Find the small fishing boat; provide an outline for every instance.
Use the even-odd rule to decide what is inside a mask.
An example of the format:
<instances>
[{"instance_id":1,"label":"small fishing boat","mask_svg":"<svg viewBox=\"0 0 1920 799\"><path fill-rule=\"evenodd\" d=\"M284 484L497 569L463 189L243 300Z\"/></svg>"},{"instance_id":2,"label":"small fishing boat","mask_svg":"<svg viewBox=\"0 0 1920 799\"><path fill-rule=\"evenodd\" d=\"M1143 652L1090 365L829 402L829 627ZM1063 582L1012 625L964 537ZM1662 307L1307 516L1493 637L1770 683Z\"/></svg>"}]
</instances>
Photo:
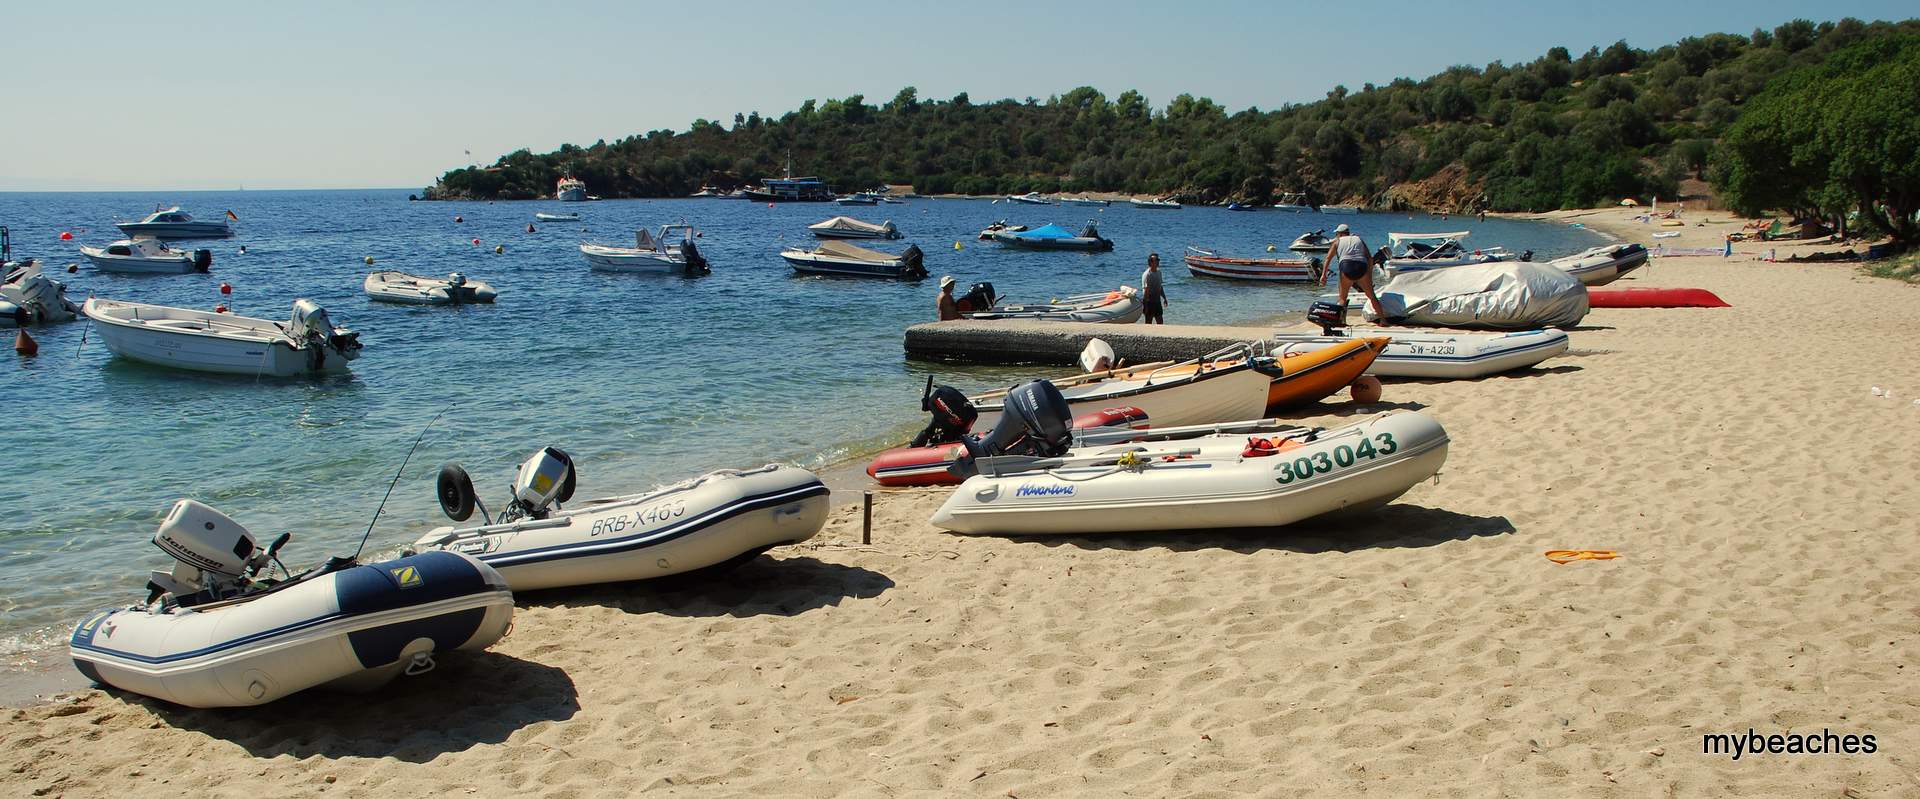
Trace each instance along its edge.
<instances>
[{"instance_id":1,"label":"small fishing boat","mask_svg":"<svg viewBox=\"0 0 1920 799\"><path fill-rule=\"evenodd\" d=\"M473 558L450 552L431 552L364 565L351 558L336 558L310 571L276 580L266 575L291 535L285 534L264 549L247 529L213 508L191 500L178 500L161 524L153 542L176 561L171 571L152 571L148 598L142 603L100 611L80 622L69 639L69 653L76 668L94 682L191 708L257 706L315 686L362 691L382 686L399 676L422 674L434 668L436 654L486 648L506 634L514 609L512 594L500 573Z\"/></svg>"},{"instance_id":2,"label":"small fishing boat","mask_svg":"<svg viewBox=\"0 0 1920 799\"><path fill-rule=\"evenodd\" d=\"M1235 355L1273 359L1265 410L1291 409L1313 404L1344 389L1365 372L1390 342L1386 336L1354 338L1315 350L1284 350L1267 341L1254 341L1228 348L1208 361L1190 361L1173 364L1152 364L1115 369L1107 373L1112 377L1129 379L1145 375L1160 377L1179 375L1201 368L1229 363ZM1219 419L1199 419L1190 423L1223 421Z\"/></svg>"},{"instance_id":3,"label":"small fishing boat","mask_svg":"<svg viewBox=\"0 0 1920 799\"><path fill-rule=\"evenodd\" d=\"M569 175L560 178L556 184L555 199L564 202L583 202L588 200L587 187L584 181Z\"/></svg>"},{"instance_id":4,"label":"small fishing boat","mask_svg":"<svg viewBox=\"0 0 1920 799\"><path fill-rule=\"evenodd\" d=\"M325 311L311 299L296 299L290 321L282 322L180 308L89 297L81 310L93 323L106 347L117 356L165 367L216 373L283 377L303 374L347 371L349 362L362 354L357 332L332 325Z\"/></svg>"},{"instance_id":5,"label":"small fishing boat","mask_svg":"<svg viewBox=\"0 0 1920 799\"><path fill-rule=\"evenodd\" d=\"M537 212L533 215L537 221L548 222L574 222L582 220L580 214L576 213L557 213Z\"/></svg>"},{"instance_id":6,"label":"small fishing boat","mask_svg":"<svg viewBox=\"0 0 1920 799\"><path fill-rule=\"evenodd\" d=\"M846 216L836 216L808 226L809 231L817 238L830 239L900 239L902 235L889 219L878 225Z\"/></svg>"},{"instance_id":7,"label":"small fishing boat","mask_svg":"<svg viewBox=\"0 0 1920 799\"><path fill-rule=\"evenodd\" d=\"M1326 279L1321 259L1305 258L1238 258L1223 256L1209 250L1188 246L1184 261L1193 275L1228 279L1279 282L1321 283Z\"/></svg>"},{"instance_id":8,"label":"small fishing boat","mask_svg":"<svg viewBox=\"0 0 1920 799\"><path fill-rule=\"evenodd\" d=\"M460 552L496 569L514 591L640 580L741 564L776 546L795 544L813 537L824 526L829 508L829 490L813 473L796 467L772 464L757 469L716 471L655 490L588 501L569 511L559 504L571 500L577 480L570 457L549 446L519 466L513 485L514 498L495 516L479 503L466 472L454 464L443 468L437 488L443 511L456 522L467 521L477 505L487 523L463 528L441 527L414 542L415 549Z\"/></svg>"},{"instance_id":9,"label":"small fishing boat","mask_svg":"<svg viewBox=\"0 0 1920 799\"><path fill-rule=\"evenodd\" d=\"M1054 201L1036 192L1030 192L1023 195L1011 195L1004 197L1005 201L1011 203L1035 205L1055 205Z\"/></svg>"},{"instance_id":10,"label":"small fishing boat","mask_svg":"<svg viewBox=\"0 0 1920 799\"><path fill-rule=\"evenodd\" d=\"M45 276L37 261L7 262L0 266L6 273L0 276L0 327L20 327L69 321L77 317L79 308L66 297L66 286L61 282Z\"/></svg>"},{"instance_id":11,"label":"small fishing boat","mask_svg":"<svg viewBox=\"0 0 1920 799\"><path fill-rule=\"evenodd\" d=\"M159 239L147 236L141 236L132 239L116 241L104 247L80 246L80 251L98 270L125 273L164 274L178 274L209 271L212 260L212 253L206 249L186 251L169 248Z\"/></svg>"},{"instance_id":12,"label":"small fishing boat","mask_svg":"<svg viewBox=\"0 0 1920 799\"><path fill-rule=\"evenodd\" d=\"M1504 333L1480 333L1402 328L1353 327L1312 332L1279 331L1269 341L1269 352L1284 357L1296 353L1314 352L1358 339L1387 338L1388 342L1365 372L1382 377L1425 379L1472 379L1531 367L1568 350L1569 334L1560 330L1535 330Z\"/></svg>"},{"instance_id":13,"label":"small fishing boat","mask_svg":"<svg viewBox=\"0 0 1920 799\"><path fill-rule=\"evenodd\" d=\"M1020 229L1006 228L993 232L993 240L1005 245L1029 249L1058 250L1105 251L1113 249L1113 242L1100 236L1097 227L1090 221L1077 235L1055 224L1048 224L1034 229Z\"/></svg>"},{"instance_id":14,"label":"small fishing boat","mask_svg":"<svg viewBox=\"0 0 1920 799\"><path fill-rule=\"evenodd\" d=\"M1263 438L1236 436L1172 442L1157 448L1128 443L1094 450L1075 450L1060 458L1009 457L980 459L979 473L960 484L931 518L931 524L953 532L975 534L1102 534L1222 528L1278 526L1337 512L1358 512L1383 506L1438 472L1446 457L1449 438L1434 419L1416 412L1393 412L1339 428ZM1241 450L1226 456L1207 452L1220 445Z\"/></svg>"},{"instance_id":15,"label":"small fishing boat","mask_svg":"<svg viewBox=\"0 0 1920 799\"><path fill-rule=\"evenodd\" d=\"M1062 197L1061 202L1069 205L1089 207L1107 207L1111 205L1111 200L1094 199L1085 197Z\"/></svg>"},{"instance_id":16,"label":"small fishing boat","mask_svg":"<svg viewBox=\"0 0 1920 799\"><path fill-rule=\"evenodd\" d=\"M1275 210L1293 213L1309 213L1314 212L1314 208L1306 202L1304 194L1290 192L1286 192L1281 195L1280 201L1272 206Z\"/></svg>"},{"instance_id":17,"label":"small fishing boat","mask_svg":"<svg viewBox=\"0 0 1920 799\"><path fill-rule=\"evenodd\" d=\"M1301 252L1327 252L1331 246L1331 239L1325 235L1325 229L1321 229L1302 234L1289 245L1290 250Z\"/></svg>"},{"instance_id":18,"label":"small fishing boat","mask_svg":"<svg viewBox=\"0 0 1920 799\"><path fill-rule=\"evenodd\" d=\"M1354 215L1360 213L1361 209L1357 206L1343 205L1323 205L1318 208L1320 213L1332 215Z\"/></svg>"},{"instance_id":19,"label":"small fishing boat","mask_svg":"<svg viewBox=\"0 0 1920 799\"><path fill-rule=\"evenodd\" d=\"M1167 199L1143 199L1135 198L1128 201L1133 208L1145 209L1168 210L1183 208L1180 203Z\"/></svg>"},{"instance_id":20,"label":"small fishing boat","mask_svg":"<svg viewBox=\"0 0 1920 799\"><path fill-rule=\"evenodd\" d=\"M696 231L688 224L668 224L661 227L657 238L649 235L645 229L637 230L635 247L623 247L586 243L580 244L579 249L592 270L614 272L645 272L696 275L710 274L711 268L694 241ZM680 240L676 243L671 240L677 234Z\"/></svg>"},{"instance_id":21,"label":"small fishing boat","mask_svg":"<svg viewBox=\"0 0 1920 799\"><path fill-rule=\"evenodd\" d=\"M1261 206L1240 203L1238 202L1231 202L1226 206L1226 210L1237 212L1250 212L1262 210Z\"/></svg>"},{"instance_id":22,"label":"small fishing boat","mask_svg":"<svg viewBox=\"0 0 1920 799\"><path fill-rule=\"evenodd\" d=\"M148 237L171 240L186 239L230 238L234 235L228 219L209 221L198 220L175 206L155 211L137 222L121 222L115 225L131 238Z\"/></svg>"},{"instance_id":23,"label":"small fishing boat","mask_svg":"<svg viewBox=\"0 0 1920 799\"><path fill-rule=\"evenodd\" d=\"M444 279L419 276L391 270L370 273L363 283L364 292L374 301L422 305L452 305L494 302L498 293L485 281L471 280L461 273L451 273Z\"/></svg>"},{"instance_id":24,"label":"small fishing boat","mask_svg":"<svg viewBox=\"0 0 1920 799\"><path fill-rule=\"evenodd\" d=\"M816 177L789 177L762 179L762 187L757 189L744 189L745 199L764 202L823 202L835 199L833 188Z\"/></svg>"},{"instance_id":25,"label":"small fishing boat","mask_svg":"<svg viewBox=\"0 0 1920 799\"><path fill-rule=\"evenodd\" d=\"M1647 263L1649 253L1645 246L1637 243L1602 245L1576 254L1545 262L1569 273L1588 286L1604 286Z\"/></svg>"},{"instance_id":26,"label":"small fishing boat","mask_svg":"<svg viewBox=\"0 0 1920 799\"><path fill-rule=\"evenodd\" d=\"M923 264L924 254L917 245L909 245L907 249L898 255L867 249L842 241L826 241L812 249L792 248L780 253L796 272L809 273L877 277L919 279L927 277L927 272Z\"/></svg>"},{"instance_id":27,"label":"small fishing boat","mask_svg":"<svg viewBox=\"0 0 1920 799\"><path fill-rule=\"evenodd\" d=\"M1621 288L1589 289L1587 293L1590 306L1598 308L1712 308L1729 307L1731 305L1708 290L1696 288Z\"/></svg>"},{"instance_id":28,"label":"small fishing boat","mask_svg":"<svg viewBox=\"0 0 1920 799\"><path fill-rule=\"evenodd\" d=\"M1047 303L1015 304L995 304L984 310L962 313L968 318L978 320L999 320L1064 321L1127 324L1137 322L1143 314L1144 306L1133 287L1122 286L1114 291L1069 296L1055 299Z\"/></svg>"},{"instance_id":29,"label":"small fishing boat","mask_svg":"<svg viewBox=\"0 0 1920 799\"><path fill-rule=\"evenodd\" d=\"M879 204L881 200L879 196L868 193L855 193L855 194L838 197L833 201L840 205L858 205L871 206Z\"/></svg>"},{"instance_id":30,"label":"small fishing boat","mask_svg":"<svg viewBox=\"0 0 1920 799\"><path fill-rule=\"evenodd\" d=\"M1389 233L1389 254L1385 262L1385 268L1389 277L1400 274L1469 265L1516 260L1515 255L1498 246L1484 249L1469 249L1464 243L1470 234L1469 230L1456 232L1423 234L1407 233ZM1531 251L1517 257L1521 261L1531 260Z\"/></svg>"},{"instance_id":31,"label":"small fishing boat","mask_svg":"<svg viewBox=\"0 0 1920 799\"><path fill-rule=\"evenodd\" d=\"M1249 419L1261 416L1268 404L1270 385L1284 373L1276 358L1256 355L1248 344L1238 344L1194 360L1176 363L1157 364L1052 380L1069 405L1069 417L1123 406L1138 408L1160 426L1178 426ZM1008 391L982 393L967 398L978 413L978 424L991 430L1004 410Z\"/></svg>"}]
</instances>

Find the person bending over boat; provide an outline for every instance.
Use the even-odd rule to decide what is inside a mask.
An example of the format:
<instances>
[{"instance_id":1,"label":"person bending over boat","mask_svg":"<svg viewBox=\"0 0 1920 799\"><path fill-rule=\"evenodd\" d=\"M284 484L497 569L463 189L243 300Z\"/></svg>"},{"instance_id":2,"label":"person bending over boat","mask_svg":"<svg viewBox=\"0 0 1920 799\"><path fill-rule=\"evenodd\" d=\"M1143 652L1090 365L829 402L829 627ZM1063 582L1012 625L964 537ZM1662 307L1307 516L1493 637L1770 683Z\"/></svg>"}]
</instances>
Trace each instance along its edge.
<instances>
[{"instance_id":1,"label":"person bending over boat","mask_svg":"<svg viewBox=\"0 0 1920 799\"><path fill-rule=\"evenodd\" d=\"M939 286L938 307L939 321L957 320L962 318L955 299L952 293L957 281L952 275L942 276Z\"/></svg>"},{"instance_id":2,"label":"person bending over boat","mask_svg":"<svg viewBox=\"0 0 1920 799\"><path fill-rule=\"evenodd\" d=\"M1147 324L1164 324L1164 308L1166 301L1163 286L1162 275L1159 269L1159 257L1157 253L1150 253L1147 262L1147 268L1142 277L1143 322Z\"/></svg>"},{"instance_id":3,"label":"person bending over boat","mask_svg":"<svg viewBox=\"0 0 1920 799\"><path fill-rule=\"evenodd\" d=\"M1340 276L1339 303L1341 310L1346 308L1351 287L1357 284L1368 299L1379 323L1386 326L1389 322L1373 286L1371 255L1366 244L1358 235L1351 232L1349 226L1343 223L1337 226L1329 249L1328 260L1337 265Z\"/></svg>"}]
</instances>

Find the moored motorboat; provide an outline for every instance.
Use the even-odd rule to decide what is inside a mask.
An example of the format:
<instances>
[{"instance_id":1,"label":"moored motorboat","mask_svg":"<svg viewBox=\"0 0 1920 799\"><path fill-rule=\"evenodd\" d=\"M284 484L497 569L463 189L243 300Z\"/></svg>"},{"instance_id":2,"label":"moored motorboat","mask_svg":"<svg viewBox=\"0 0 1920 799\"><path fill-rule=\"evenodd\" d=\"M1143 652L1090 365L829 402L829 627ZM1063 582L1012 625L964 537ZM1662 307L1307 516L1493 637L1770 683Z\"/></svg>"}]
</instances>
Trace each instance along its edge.
<instances>
[{"instance_id":1,"label":"moored motorboat","mask_svg":"<svg viewBox=\"0 0 1920 799\"><path fill-rule=\"evenodd\" d=\"M1055 299L1047 303L1015 304L995 304L983 310L963 313L967 318L978 320L1005 320L1062 321L1131 324L1138 321L1143 313L1144 307L1135 288L1122 286L1113 291L1069 296Z\"/></svg>"},{"instance_id":2,"label":"moored motorboat","mask_svg":"<svg viewBox=\"0 0 1920 799\"><path fill-rule=\"evenodd\" d=\"M1647 263L1649 254L1645 246L1637 243L1615 243L1592 248L1583 252L1545 262L1569 273L1588 286L1604 286Z\"/></svg>"},{"instance_id":3,"label":"moored motorboat","mask_svg":"<svg viewBox=\"0 0 1920 799\"><path fill-rule=\"evenodd\" d=\"M1331 239L1326 236L1324 229L1304 233L1295 239L1289 246L1290 250L1302 252L1327 252L1331 246Z\"/></svg>"},{"instance_id":4,"label":"moored motorboat","mask_svg":"<svg viewBox=\"0 0 1920 799\"><path fill-rule=\"evenodd\" d=\"M577 213L557 213L537 212L533 215L537 221L550 222L562 222L581 221L581 216Z\"/></svg>"},{"instance_id":5,"label":"moored motorboat","mask_svg":"<svg viewBox=\"0 0 1920 799\"><path fill-rule=\"evenodd\" d=\"M259 705L316 686L365 691L398 677L430 671L437 653L483 649L503 637L511 622L514 598L501 575L476 559L451 552L430 552L372 564L339 557L311 571L277 580L261 578L290 535L264 548L238 523L198 501L179 500L161 524L153 542L177 561L170 572L153 571L146 602L94 613L78 625L69 640L69 653L78 671L95 682L184 706L203 708Z\"/></svg>"},{"instance_id":6,"label":"moored motorboat","mask_svg":"<svg viewBox=\"0 0 1920 799\"><path fill-rule=\"evenodd\" d=\"M370 273L363 283L364 292L373 300L392 303L426 305L452 305L494 302L498 294L491 285L483 281L473 280L458 272L450 273L445 279L420 276L391 270Z\"/></svg>"},{"instance_id":7,"label":"moored motorboat","mask_svg":"<svg viewBox=\"0 0 1920 799\"><path fill-rule=\"evenodd\" d=\"M560 177L556 184L555 199L564 202L583 202L588 200L587 187L584 181L570 175Z\"/></svg>"},{"instance_id":8,"label":"moored motorboat","mask_svg":"<svg viewBox=\"0 0 1920 799\"><path fill-rule=\"evenodd\" d=\"M1341 428L1267 438L1239 435L1170 442L1159 447L1130 444L1072 451L1060 458L985 458L977 464L979 472L962 483L930 518L933 525L953 532L979 534L1103 534L1284 525L1336 512L1363 511L1383 506L1438 472L1445 461L1449 440L1442 426L1424 414L1403 411L1379 415Z\"/></svg>"},{"instance_id":9,"label":"moored motorboat","mask_svg":"<svg viewBox=\"0 0 1920 799\"><path fill-rule=\"evenodd\" d=\"M1326 279L1320 259L1306 258L1238 258L1223 256L1209 250L1188 246L1184 260L1191 273L1200 276L1257 281L1319 283Z\"/></svg>"},{"instance_id":10,"label":"moored motorboat","mask_svg":"<svg viewBox=\"0 0 1920 799\"><path fill-rule=\"evenodd\" d=\"M890 220L877 224L871 223L845 216L837 216L808 226L808 230L817 238L830 239L901 239L901 233Z\"/></svg>"},{"instance_id":11,"label":"moored motorboat","mask_svg":"<svg viewBox=\"0 0 1920 799\"><path fill-rule=\"evenodd\" d=\"M1357 206L1347 205L1323 205L1318 208L1319 213L1334 215L1354 215L1360 213L1361 209Z\"/></svg>"},{"instance_id":12,"label":"moored motorboat","mask_svg":"<svg viewBox=\"0 0 1920 799\"><path fill-rule=\"evenodd\" d=\"M862 192L835 198L834 203L841 205L860 205L871 206L879 204L881 200L880 196L869 193Z\"/></svg>"},{"instance_id":13,"label":"moored motorboat","mask_svg":"<svg viewBox=\"0 0 1920 799\"><path fill-rule=\"evenodd\" d=\"M25 327L35 325L71 321L77 317L79 308L66 297L66 286L61 282L45 276L37 261L0 263L0 269L6 273L0 276L0 327Z\"/></svg>"},{"instance_id":14,"label":"moored motorboat","mask_svg":"<svg viewBox=\"0 0 1920 799\"><path fill-rule=\"evenodd\" d=\"M80 252L98 269L112 272L158 274L178 274L209 271L213 256L207 248L189 251L172 249L155 237L141 236L132 239L116 241L104 247L80 246Z\"/></svg>"},{"instance_id":15,"label":"moored motorboat","mask_svg":"<svg viewBox=\"0 0 1920 799\"><path fill-rule=\"evenodd\" d=\"M827 520L829 490L813 473L793 466L769 465L754 469L717 471L651 491L592 500L568 511L559 504L571 500L576 480L571 459L559 450L546 447L520 466L516 474L513 499L495 516L480 508L488 523L464 528L444 527L431 531L414 543L415 549L460 551L498 570L514 591L647 579L742 563L773 547L798 543L816 535ZM443 510L456 521L467 521L478 503L469 478L458 466L443 468L438 489Z\"/></svg>"},{"instance_id":16,"label":"moored motorboat","mask_svg":"<svg viewBox=\"0 0 1920 799\"><path fill-rule=\"evenodd\" d=\"M303 374L347 371L349 362L358 357L363 349L356 332L332 325L325 311L309 298L296 300L288 323L218 313L89 297L82 308L107 348L118 356L156 365L201 372L282 377Z\"/></svg>"},{"instance_id":17,"label":"moored motorboat","mask_svg":"<svg viewBox=\"0 0 1920 799\"><path fill-rule=\"evenodd\" d=\"M131 238L148 237L163 239L189 239L230 238L234 234L229 222L233 215L228 211L228 218L215 221L196 220L192 215L175 206L155 211L137 222L120 222L115 225Z\"/></svg>"},{"instance_id":18,"label":"moored motorboat","mask_svg":"<svg viewBox=\"0 0 1920 799\"><path fill-rule=\"evenodd\" d=\"M1283 192L1280 201L1272 206L1275 210L1293 213L1309 213L1314 212L1314 208L1306 202L1304 194L1291 192Z\"/></svg>"},{"instance_id":19,"label":"moored motorboat","mask_svg":"<svg viewBox=\"0 0 1920 799\"><path fill-rule=\"evenodd\" d=\"M661 227L657 239L642 228L635 233L636 242L634 248L585 243L578 247L592 270L614 272L650 272L692 275L703 275L711 272L711 268L694 241L696 231L688 224L668 224ZM680 237L678 243L670 240L676 233Z\"/></svg>"},{"instance_id":20,"label":"moored motorboat","mask_svg":"<svg viewBox=\"0 0 1920 799\"><path fill-rule=\"evenodd\" d=\"M1066 204L1071 205L1087 207L1107 207L1111 205L1111 200L1097 199L1085 197L1063 197L1060 201Z\"/></svg>"},{"instance_id":21,"label":"moored motorboat","mask_svg":"<svg viewBox=\"0 0 1920 799\"><path fill-rule=\"evenodd\" d=\"M1598 308L1709 308L1730 307L1730 305L1709 290L1696 288L1672 288L1639 287L1635 288L1617 288L1591 289L1587 292L1590 306Z\"/></svg>"},{"instance_id":22,"label":"moored motorboat","mask_svg":"<svg viewBox=\"0 0 1920 799\"><path fill-rule=\"evenodd\" d=\"M1313 352L1360 338L1389 338L1389 342L1365 372L1382 377L1429 379L1471 379L1531 367L1568 350L1569 334L1560 330L1534 330L1503 333L1486 333L1404 328L1351 327L1317 332L1282 329L1270 339L1271 352L1284 356L1298 352Z\"/></svg>"},{"instance_id":23,"label":"moored motorboat","mask_svg":"<svg viewBox=\"0 0 1920 799\"><path fill-rule=\"evenodd\" d=\"M835 199L833 187L824 183L818 177L790 177L763 179L761 188L743 190L746 199L767 202L823 202Z\"/></svg>"},{"instance_id":24,"label":"moored motorboat","mask_svg":"<svg viewBox=\"0 0 1920 799\"><path fill-rule=\"evenodd\" d=\"M990 241L995 240L996 235L1004 232L1009 233L1016 233L1028 230L1028 226L1022 225L1010 225L1006 220L1000 220L989 225L978 234L977 239Z\"/></svg>"},{"instance_id":25,"label":"moored motorboat","mask_svg":"<svg viewBox=\"0 0 1920 799\"><path fill-rule=\"evenodd\" d=\"M1004 198L1008 203L1038 205L1055 205L1054 201L1036 192L1030 192L1023 195L1009 195Z\"/></svg>"},{"instance_id":26,"label":"moored motorboat","mask_svg":"<svg viewBox=\"0 0 1920 799\"><path fill-rule=\"evenodd\" d=\"M782 251L781 255L796 272L875 277L918 279L926 277L927 273L923 263L924 255L917 245L911 245L898 255L867 249L842 241L826 241L811 249L793 248Z\"/></svg>"},{"instance_id":27,"label":"moored motorboat","mask_svg":"<svg viewBox=\"0 0 1920 799\"><path fill-rule=\"evenodd\" d=\"M1078 234L1051 223L1037 228L1029 229L1003 228L992 232L993 240L1005 245L1029 249L1055 250L1106 251L1113 249L1113 242L1101 236L1095 224L1090 221Z\"/></svg>"},{"instance_id":28,"label":"moored motorboat","mask_svg":"<svg viewBox=\"0 0 1920 799\"><path fill-rule=\"evenodd\" d=\"M1180 203L1169 199L1145 199L1135 198L1128 201L1132 207L1141 209L1170 210L1183 208Z\"/></svg>"}]
</instances>

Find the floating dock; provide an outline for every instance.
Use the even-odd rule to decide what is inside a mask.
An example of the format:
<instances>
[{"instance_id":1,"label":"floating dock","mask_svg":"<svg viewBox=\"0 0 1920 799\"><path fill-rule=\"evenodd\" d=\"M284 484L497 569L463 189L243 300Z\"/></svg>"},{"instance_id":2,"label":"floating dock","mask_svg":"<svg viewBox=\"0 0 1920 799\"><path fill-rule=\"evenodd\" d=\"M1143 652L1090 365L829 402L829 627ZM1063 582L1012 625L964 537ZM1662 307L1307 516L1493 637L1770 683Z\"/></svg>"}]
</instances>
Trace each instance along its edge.
<instances>
[{"instance_id":1,"label":"floating dock","mask_svg":"<svg viewBox=\"0 0 1920 799\"><path fill-rule=\"evenodd\" d=\"M985 321L957 320L917 324L905 331L905 351L909 359L975 364L1024 364L1073 365L1090 340L1098 337L1112 346L1117 356L1130 364L1196 358L1236 343L1265 338L1274 333L1275 325L1231 326L1161 325L1001 320Z\"/></svg>"}]
</instances>

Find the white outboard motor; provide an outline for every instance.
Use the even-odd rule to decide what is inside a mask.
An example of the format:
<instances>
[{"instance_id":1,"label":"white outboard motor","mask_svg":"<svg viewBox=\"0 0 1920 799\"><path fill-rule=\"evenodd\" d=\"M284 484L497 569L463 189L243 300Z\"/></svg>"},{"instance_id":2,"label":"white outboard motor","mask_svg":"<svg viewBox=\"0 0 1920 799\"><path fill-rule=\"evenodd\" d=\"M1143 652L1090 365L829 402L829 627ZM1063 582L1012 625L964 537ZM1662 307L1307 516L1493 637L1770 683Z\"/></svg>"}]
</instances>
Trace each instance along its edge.
<instances>
[{"instance_id":1,"label":"white outboard motor","mask_svg":"<svg viewBox=\"0 0 1920 799\"><path fill-rule=\"evenodd\" d=\"M550 507L571 498L575 482L571 459L565 452L553 447L545 447L519 466L514 482L512 506L517 508L526 516L533 518L545 518Z\"/></svg>"},{"instance_id":2,"label":"white outboard motor","mask_svg":"<svg viewBox=\"0 0 1920 799\"><path fill-rule=\"evenodd\" d=\"M457 272L452 272L447 275L447 280L450 286L457 289L463 287L467 284L467 279L464 274Z\"/></svg>"},{"instance_id":3,"label":"white outboard motor","mask_svg":"<svg viewBox=\"0 0 1920 799\"><path fill-rule=\"evenodd\" d=\"M290 534L283 535L270 546L262 550L255 538L244 526L222 513L200 502L183 498L175 503L153 537L153 543L177 561L171 572L155 571L151 573L149 602L167 595L182 605L228 597L240 593L290 539Z\"/></svg>"},{"instance_id":4,"label":"white outboard motor","mask_svg":"<svg viewBox=\"0 0 1920 799\"><path fill-rule=\"evenodd\" d=\"M327 349L331 349L345 359L350 360L357 357L362 346L358 339L358 333L333 325L325 310L317 302L301 297L294 302L292 314L288 327L289 336L307 348L311 354L311 368L317 371L323 368Z\"/></svg>"}]
</instances>

